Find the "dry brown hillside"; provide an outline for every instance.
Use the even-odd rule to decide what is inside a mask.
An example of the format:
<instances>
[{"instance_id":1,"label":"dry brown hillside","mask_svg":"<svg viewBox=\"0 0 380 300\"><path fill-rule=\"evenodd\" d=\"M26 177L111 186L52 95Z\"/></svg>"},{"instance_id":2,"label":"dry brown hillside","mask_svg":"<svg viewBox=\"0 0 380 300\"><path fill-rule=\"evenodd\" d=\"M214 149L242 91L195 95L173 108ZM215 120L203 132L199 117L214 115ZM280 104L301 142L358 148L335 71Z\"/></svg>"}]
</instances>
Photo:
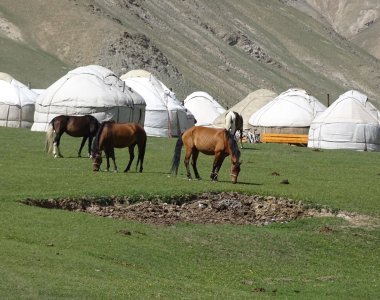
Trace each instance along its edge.
<instances>
[{"instance_id":1,"label":"dry brown hillside","mask_svg":"<svg viewBox=\"0 0 380 300\"><path fill-rule=\"evenodd\" d=\"M70 69L81 65L98 64L109 68L119 75L136 68L145 69L153 73L168 86L173 88L180 100L196 90L207 91L225 106L230 106L241 100L249 93L259 88L267 88L279 93L291 87L302 87L325 103L328 92L333 100L341 93L349 89L357 89L368 94L373 101L380 103L380 62L358 46L337 34L331 27L288 5L290 1L268 0L240 0L236 1L220 0L203 1L199 0L43 0L2 0L0 6L0 71L8 72L23 82L31 81L34 86L47 87Z\"/></svg>"},{"instance_id":2,"label":"dry brown hillside","mask_svg":"<svg viewBox=\"0 0 380 300\"><path fill-rule=\"evenodd\" d=\"M318 19L331 25L335 31L344 37L352 41L376 57L380 59L380 2L376 0L358 1L352 0L303 0L293 4L298 7L308 5L312 8L308 9L308 13L316 17L312 10L321 15Z\"/></svg>"}]
</instances>

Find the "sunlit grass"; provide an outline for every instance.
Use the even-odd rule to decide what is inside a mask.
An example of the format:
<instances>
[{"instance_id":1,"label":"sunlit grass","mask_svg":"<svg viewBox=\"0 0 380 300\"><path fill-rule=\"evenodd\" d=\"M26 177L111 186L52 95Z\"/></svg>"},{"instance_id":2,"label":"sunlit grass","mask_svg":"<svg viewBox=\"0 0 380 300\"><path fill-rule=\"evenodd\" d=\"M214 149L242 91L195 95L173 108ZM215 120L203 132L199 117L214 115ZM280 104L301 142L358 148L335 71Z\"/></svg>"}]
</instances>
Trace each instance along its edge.
<instances>
[{"instance_id":1,"label":"sunlit grass","mask_svg":"<svg viewBox=\"0 0 380 300\"><path fill-rule=\"evenodd\" d=\"M23 205L16 201L28 198L48 199L92 195L127 195L147 198L199 193L207 191L236 191L244 193L280 196L304 201L316 206L322 205L379 217L378 182L380 178L379 153L340 151L318 151L285 145L255 144L241 150L243 163L239 183L234 185L229 182L229 159L225 161L220 173L220 182L214 184L208 177L211 170L212 158L203 155L199 156L199 168L203 181L187 181L182 163L177 178L169 174L175 139L149 138L143 174L136 173L133 167L130 173L92 172L90 159L75 157L81 140L64 136L62 140L63 159L55 159L43 152L44 134L21 129L0 128L0 172L1 176L0 217L0 298L50 299L55 298L144 298L203 298L242 299L256 296L261 298L336 299L375 299L380 292L377 281L379 277L380 233L375 227L354 228L341 219L328 218L299 220L285 224L275 224L263 227L249 226L180 224L168 227L160 227L129 221L98 217L82 213L45 209ZM117 163L122 170L128 159L128 150L122 149L116 152ZM286 185L279 183L286 178L291 183ZM327 234L322 229L326 227L332 229Z\"/></svg>"}]
</instances>

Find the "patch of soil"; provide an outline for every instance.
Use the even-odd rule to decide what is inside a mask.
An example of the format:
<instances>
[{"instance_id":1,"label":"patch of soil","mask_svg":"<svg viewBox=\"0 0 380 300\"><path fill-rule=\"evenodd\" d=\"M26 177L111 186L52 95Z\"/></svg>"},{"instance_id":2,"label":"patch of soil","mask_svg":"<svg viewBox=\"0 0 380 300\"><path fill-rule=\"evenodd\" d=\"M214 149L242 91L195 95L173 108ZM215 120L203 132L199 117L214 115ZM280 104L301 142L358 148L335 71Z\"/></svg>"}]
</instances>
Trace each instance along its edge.
<instances>
[{"instance_id":1,"label":"patch of soil","mask_svg":"<svg viewBox=\"0 0 380 300\"><path fill-rule=\"evenodd\" d=\"M24 199L22 203L35 206L85 212L104 217L120 218L134 220L144 223L166 225L172 225L181 222L186 222L200 224L243 224L266 225L272 223L285 223L299 218L325 216L340 216L350 221L364 218L352 214L349 219L347 214L340 212L334 213L328 208L317 209L309 207L300 201L296 202L289 199L279 198L269 196L247 195L231 192L221 193L204 193L200 195L184 196L177 198L166 199L166 203L159 199L147 201L139 201L126 197L90 198L92 197L39 200L35 199Z\"/></svg>"}]
</instances>

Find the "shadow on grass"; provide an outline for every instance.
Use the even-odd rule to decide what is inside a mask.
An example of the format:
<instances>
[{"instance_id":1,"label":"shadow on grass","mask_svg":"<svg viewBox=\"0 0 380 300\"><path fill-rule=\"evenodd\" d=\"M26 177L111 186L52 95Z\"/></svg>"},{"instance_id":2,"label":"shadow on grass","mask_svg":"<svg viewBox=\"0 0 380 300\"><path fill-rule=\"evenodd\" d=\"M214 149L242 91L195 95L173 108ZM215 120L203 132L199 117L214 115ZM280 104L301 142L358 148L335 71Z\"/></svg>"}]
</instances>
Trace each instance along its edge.
<instances>
[{"instance_id":1,"label":"shadow on grass","mask_svg":"<svg viewBox=\"0 0 380 300\"><path fill-rule=\"evenodd\" d=\"M240 148L240 150L244 151L248 150L252 151L251 150L255 151L259 151L262 149L254 148L242 148L244 149Z\"/></svg>"},{"instance_id":2,"label":"shadow on grass","mask_svg":"<svg viewBox=\"0 0 380 300\"><path fill-rule=\"evenodd\" d=\"M259 186L264 185L261 183L257 183L247 182L243 182L237 181L236 185L244 185ZM225 180L221 181L223 180L219 180L218 182L223 183L231 183L232 185L231 181Z\"/></svg>"}]
</instances>

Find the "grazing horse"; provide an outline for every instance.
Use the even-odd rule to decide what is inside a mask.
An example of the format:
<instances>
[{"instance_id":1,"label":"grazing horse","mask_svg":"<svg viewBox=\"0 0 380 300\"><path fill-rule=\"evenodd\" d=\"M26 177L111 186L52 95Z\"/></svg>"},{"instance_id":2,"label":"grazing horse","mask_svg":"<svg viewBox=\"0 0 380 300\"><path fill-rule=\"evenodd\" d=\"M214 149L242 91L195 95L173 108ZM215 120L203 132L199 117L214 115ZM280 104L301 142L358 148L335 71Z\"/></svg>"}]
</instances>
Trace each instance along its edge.
<instances>
[{"instance_id":1,"label":"grazing horse","mask_svg":"<svg viewBox=\"0 0 380 300\"><path fill-rule=\"evenodd\" d=\"M46 141L45 150L49 153L53 152L54 157L63 157L61 153L59 148L61 136L66 132L69 135L73 137L83 137L78 153L78 157L81 157L81 153L82 149L88 137L89 140L88 145L88 155L90 156L91 152L91 148L92 140L95 136L99 127L99 123L97 119L91 115L77 116L73 116L59 115L51 120L49 124L46 136Z\"/></svg>"},{"instance_id":2,"label":"grazing horse","mask_svg":"<svg viewBox=\"0 0 380 300\"><path fill-rule=\"evenodd\" d=\"M185 145L185 156L184 163L186 167L187 175L188 179L191 179L189 164L190 157L193 161L191 162L196 179L201 179L198 172L196 164L199 152L201 152L207 155L214 155L214 160L210 177L213 181L217 181L219 171L225 158L230 155L231 157L231 167L230 174L232 183L236 183L240 170L240 152L236 141L232 135L228 131L224 129L199 126L195 126L186 130L178 139L176 144L172 162L171 172L177 175L179 166L182 146Z\"/></svg>"},{"instance_id":3,"label":"grazing horse","mask_svg":"<svg viewBox=\"0 0 380 300\"><path fill-rule=\"evenodd\" d=\"M146 133L142 126L136 123L116 123L112 121L108 121L101 124L94 140L92 151L92 159L93 171L99 171L102 160L102 151L104 151L107 159L107 171L109 171L110 164L108 159L111 157L113 161L115 171L117 171L117 165L116 167L114 148L123 148L128 147L129 149L130 159L128 164L124 171L124 172L128 172L133 161L134 157L134 149L137 144L138 148L138 160L136 166L136 171L140 162L140 167L139 172L143 172L143 164L147 139Z\"/></svg>"},{"instance_id":4,"label":"grazing horse","mask_svg":"<svg viewBox=\"0 0 380 300\"><path fill-rule=\"evenodd\" d=\"M240 138L241 148L243 148L243 141L242 143L243 137L243 117L238 113L234 111L229 111L225 116L225 129L228 130L235 138L237 130L239 132Z\"/></svg>"}]
</instances>

